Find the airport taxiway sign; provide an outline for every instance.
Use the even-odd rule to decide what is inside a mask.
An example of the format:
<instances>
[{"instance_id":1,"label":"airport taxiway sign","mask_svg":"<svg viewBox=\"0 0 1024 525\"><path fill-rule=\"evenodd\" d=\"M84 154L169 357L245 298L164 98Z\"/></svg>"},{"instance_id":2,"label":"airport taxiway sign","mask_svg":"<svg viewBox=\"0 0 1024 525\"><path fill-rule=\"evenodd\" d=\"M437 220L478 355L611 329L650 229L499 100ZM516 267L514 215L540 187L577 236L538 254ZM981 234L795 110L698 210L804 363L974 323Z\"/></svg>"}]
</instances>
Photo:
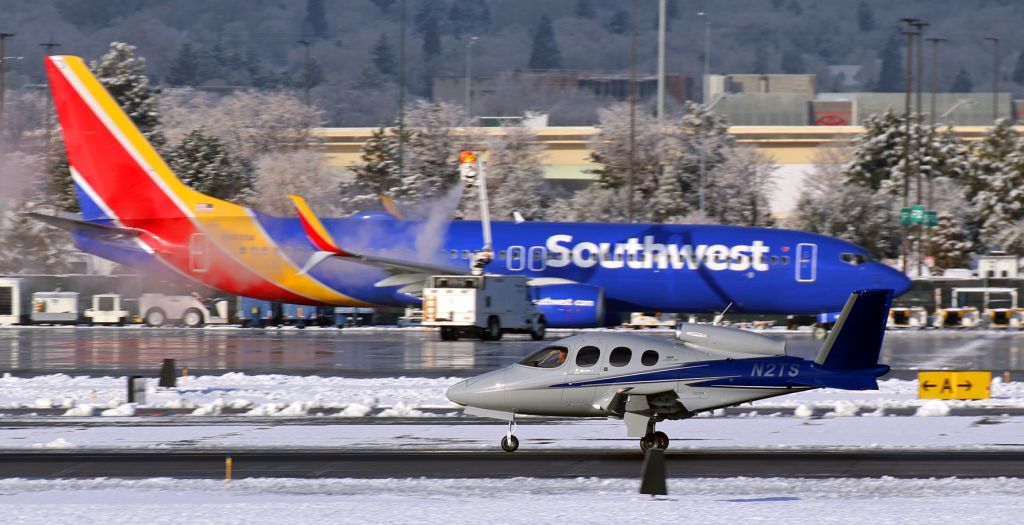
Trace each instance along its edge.
<instances>
[{"instance_id":1,"label":"airport taxiway sign","mask_svg":"<svg viewBox=\"0 0 1024 525\"><path fill-rule=\"evenodd\" d=\"M992 373L988 371L920 371L918 375L919 391L919 399L986 399L990 397L990 388Z\"/></svg>"}]
</instances>

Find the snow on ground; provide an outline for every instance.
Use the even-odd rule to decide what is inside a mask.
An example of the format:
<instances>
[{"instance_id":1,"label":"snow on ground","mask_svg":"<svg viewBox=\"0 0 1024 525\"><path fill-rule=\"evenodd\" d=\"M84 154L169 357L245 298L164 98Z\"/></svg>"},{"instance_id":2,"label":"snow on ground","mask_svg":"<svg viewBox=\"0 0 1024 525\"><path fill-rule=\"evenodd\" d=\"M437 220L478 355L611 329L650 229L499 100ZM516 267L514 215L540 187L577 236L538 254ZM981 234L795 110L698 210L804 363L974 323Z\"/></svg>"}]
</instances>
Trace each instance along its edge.
<instances>
[{"instance_id":1,"label":"snow on ground","mask_svg":"<svg viewBox=\"0 0 1024 525\"><path fill-rule=\"evenodd\" d=\"M91 449L198 449L234 451L271 449L394 450L498 450L498 442L507 429L502 422L466 424L447 418L430 419L430 424L399 423L301 424L276 425L229 422L204 425L153 424L139 417L133 425L74 424L57 426L41 425L0 427L0 450L52 448ZM809 418L760 416L756 417L709 417L659 423L658 428L672 437L671 450L951 450L995 450L1024 452L1024 417L837 417ZM638 440L627 437L622 421L597 419L560 421L521 419L517 433L523 450L602 449L637 450Z\"/></svg>"},{"instance_id":2,"label":"snow on ground","mask_svg":"<svg viewBox=\"0 0 1024 525\"><path fill-rule=\"evenodd\" d=\"M0 412L5 408L64 409L67 416L131 416L138 408L184 408L192 410L194 415L220 415L224 408L245 409L252 416L301 416L327 413L350 417L362 417L379 408L377 415L411 417L430 415L418 409L459 408L444 397L445 390L460 378L356 378L229 373L222 375L179 377L177 390L157 389L157 379L148 379L147 403L127 406L126 377L69 376L62 374L23 378L6 374L0 378ZM997 376L991 386L992 398L987 400L930 402L917 399L917 382L910 380L882 380L878 391L816 390L783 396L751 404L751 409L763 412L784 408L806 415L831 412L840 416L852 416L868 411L880 416L890 409L916 409L920 415L943 415L956 408L1024 408L1024 382L1003 383Z\"/></svg>"},{"instance_id":3,"label":"snow on ground","mask_svg":"<svg viewBox=\"0 0 1024 525\"><path fill-rule=\"evenodd\" d=\"M539 525L568 523L619 524L626 522L735 524L748 522L838 524L971 523L1001 524L1017 523L1024 508L1024 479L988 479L757 479L749 478L669 480L669 496L654 498L638 494L638 480L581 478L562 480L516 478L512 479L394 479L372 480L335 479L321 480L258 479L232 481L151 479L147 480L0 480L0 513L7 523L83 524L88 523L146 523L152 525L187 523L231 524L328 523L418 523L431 524L494 523Z\"/></svg>"}]
</instances>

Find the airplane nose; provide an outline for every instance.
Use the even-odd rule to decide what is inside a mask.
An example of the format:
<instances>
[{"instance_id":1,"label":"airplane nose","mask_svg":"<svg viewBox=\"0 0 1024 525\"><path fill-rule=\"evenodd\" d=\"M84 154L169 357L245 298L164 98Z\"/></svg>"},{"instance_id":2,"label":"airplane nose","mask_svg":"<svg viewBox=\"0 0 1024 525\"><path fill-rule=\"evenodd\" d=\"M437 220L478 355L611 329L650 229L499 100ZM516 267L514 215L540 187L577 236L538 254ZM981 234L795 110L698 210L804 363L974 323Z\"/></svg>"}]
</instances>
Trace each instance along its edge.
<instances>
[{"instance_id":1,"label":"airplane nose","mask_svg":"<svg viewBox=\"0 0 1024 525\"><path fill-rule=\"evenodd\" d=\"M878 279L880 288L890 288L894 290L894 296L899 296L909 291L912 286L912 281L903 273L893 268L883 265L881 269L881 274Z\"/></svg>"},{"instance_id":2,"label":"airplane nose","mask_svg":"<svg viewBox=\"0 0 1024 525\"><path fill-rule=\"evenodd\" d=\"M446 396L450 401L463 406L467 406L469 397L467 380L463 380L450 387L446 392Z\"/></svg>"}]
</instances>

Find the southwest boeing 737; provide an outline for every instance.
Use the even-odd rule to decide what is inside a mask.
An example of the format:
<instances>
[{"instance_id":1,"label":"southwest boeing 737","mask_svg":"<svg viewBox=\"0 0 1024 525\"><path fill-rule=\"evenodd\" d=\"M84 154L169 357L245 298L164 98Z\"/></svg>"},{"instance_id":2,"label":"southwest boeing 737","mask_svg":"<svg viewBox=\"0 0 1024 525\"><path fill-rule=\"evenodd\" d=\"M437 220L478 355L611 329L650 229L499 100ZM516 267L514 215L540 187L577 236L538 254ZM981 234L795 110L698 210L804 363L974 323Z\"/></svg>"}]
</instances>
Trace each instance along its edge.
<instances>
[{"instance_id":1,"label":"southwest boeing 737","mask_svg":"<svg viewBox=\"0 0 1024 525\"><path fill-rule=\"evenodd\" d=\"M403 220L389 213L365 213L339 219L318 219L302 199L294 196L299 218L278 217L199 193L182 183L77 56L47 56L46 65L57 112L63 130L70 169L82 212L81 217L33 215L68 231L82 250L145 272L170 272L232 294L291 303L349 306L406 306L419 304L419 292L429 274L469 274L474 253L483 244L480 222ZM909 280L856 245L817 234L778 229L706 225L689 225L497 222L493 226L494 260L485 269L488 273L530 276L534 301L551 327L580 327L604 325L608 313L635 311L712 312L728 307L737 312L796 314L839 312L851 290L886 287L900 293L909 289Z\"/></svg>"}]
</instances>

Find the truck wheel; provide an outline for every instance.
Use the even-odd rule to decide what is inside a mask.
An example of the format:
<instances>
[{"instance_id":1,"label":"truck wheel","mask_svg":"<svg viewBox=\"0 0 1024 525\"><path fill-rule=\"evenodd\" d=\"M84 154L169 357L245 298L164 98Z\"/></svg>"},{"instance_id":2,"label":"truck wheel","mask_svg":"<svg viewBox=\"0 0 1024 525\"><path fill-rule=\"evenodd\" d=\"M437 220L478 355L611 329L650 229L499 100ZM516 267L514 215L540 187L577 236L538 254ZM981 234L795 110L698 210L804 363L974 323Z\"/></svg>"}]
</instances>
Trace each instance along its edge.
<instances>
[{"instance_id":1,"label":"truck wheel","mask_svg":"<svg viewBox=\"0 0 1024 525\"><path fill-rule=\"evenodd\" d=\"M488 324L486 329L481 335L481 339L485 341L497 341L501 339L502 333L499 319L495 316L491 316L488 320Z\"/></svg>"},{"instance_id":2,"label":"truck wheel","mask_svg":"<svg viewBox=\"0 0 1024 525\"><path fill-rule=\"evenodd\" d=\"M441 340L446 341L455 341L458 339L459 335L457 330L453 328L449 327L441 327L440 332L440 336Z\"/></svg>"},{"instance_id":3,"label":"truck wheel","mask_svg":"<svg viewBox=\"0 0 1024 525\"><path fill-rule=\"evenodd\" d=\"M193 307L184 312L182 319L183 324L187 327L192 328L203 326L203 316L201 312Z\"/></svg>"},{"instance_id":4,"label":"truck wheel","mask_svg":"<svg viewBox=\"0 0 1024 525\"><path fill-rule=\"evenodd\" d=\"M531 339L535 341L543 340L546 334L546 324L542 316L535 321L533 329L531 332Z\"/></svg>"},{"instance_id":5,"label":"truck wheel","mask_svg":"<svg viewBox=\"0 0 1024 525\"><path fill-rule=\"evenodd\" d=\"M153 308L146 312L144 320L145 320L145 324L151 327L158 327L163 325L166 321L166 316L162 309L157 308Z\"/></svg>"}]
</instances>

